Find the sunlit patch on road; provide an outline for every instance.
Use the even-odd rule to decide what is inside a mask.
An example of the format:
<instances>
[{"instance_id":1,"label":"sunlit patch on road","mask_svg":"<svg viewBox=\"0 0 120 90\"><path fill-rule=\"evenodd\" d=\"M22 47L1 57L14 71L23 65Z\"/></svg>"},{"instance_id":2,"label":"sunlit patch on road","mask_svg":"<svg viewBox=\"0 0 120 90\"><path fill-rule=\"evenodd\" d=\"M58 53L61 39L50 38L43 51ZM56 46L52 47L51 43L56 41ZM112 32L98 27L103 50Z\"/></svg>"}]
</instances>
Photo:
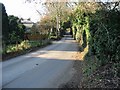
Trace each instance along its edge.
<instances>
[{"instance_id":1,"label":"sunlit patch on road","mask_svg":"<svg viewBox=\"0 0 120 90\"><path fill-rule=\"evenodd\" d=\"M41 58L52 59L50 60L54 59L67 60L75 60L75 57L74 57L77 52L71 51L47 51L47 53L36 56L37 57Z\"/></svg>"}]
</instances>

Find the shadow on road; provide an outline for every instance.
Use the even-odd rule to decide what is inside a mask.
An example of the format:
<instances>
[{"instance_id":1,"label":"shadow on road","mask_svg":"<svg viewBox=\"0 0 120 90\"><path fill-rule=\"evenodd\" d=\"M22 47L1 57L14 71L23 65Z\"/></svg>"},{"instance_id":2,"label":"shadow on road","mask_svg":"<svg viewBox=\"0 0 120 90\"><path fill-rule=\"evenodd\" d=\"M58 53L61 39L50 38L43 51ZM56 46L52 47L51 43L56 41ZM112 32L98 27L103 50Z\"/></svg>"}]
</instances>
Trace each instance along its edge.
<instances>
[{"instance_id":1,"label":"shadow on road","mask_svg":"<svg viewBox=\"0 0 120 90\"><path fill-rule=\"evenodd\" d=\"M72 78L76 71L73 68L74 63L75 59L77 62L76 55L78 50L78 46L76 42L72 39L70 35L67 35L61 40L49 46L39 50L35 52L30 53L19 57L14 58L5 62L3 62L3 74L2 72L3 78L3 87L6 88L56 88L63 83L65 83L69 81ZM78 61L79 63L82 62L78 60Z\"/></svg>"}]
</instances>

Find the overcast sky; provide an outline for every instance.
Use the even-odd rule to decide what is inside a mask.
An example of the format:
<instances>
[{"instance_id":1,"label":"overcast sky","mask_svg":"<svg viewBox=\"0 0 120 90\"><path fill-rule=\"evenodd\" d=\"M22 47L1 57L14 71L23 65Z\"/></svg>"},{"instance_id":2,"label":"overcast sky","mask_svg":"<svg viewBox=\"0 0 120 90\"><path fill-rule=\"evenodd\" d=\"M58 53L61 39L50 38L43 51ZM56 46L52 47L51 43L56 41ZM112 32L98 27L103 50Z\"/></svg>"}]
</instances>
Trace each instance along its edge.
<instances>
[{"instance_id":1,"label":"overcast sky","mask_svg":"<svg viewBox=\"0 0 120 90\"><path fill-rule=\"evenodd\" d=\"M19 17L23 17L24 19L31 18L32 21L36 22L40 20L40 16L36 10L36 9L40 11L40 12L44 12L44 10L42 6L43 5L38 4L40 5L36 5L31 3L32 4L28 3L25 3L25 0L0 0L0 2L4 4L6 9L7 14L10 15L14 15Z\"/></svg>"}]
</instances>

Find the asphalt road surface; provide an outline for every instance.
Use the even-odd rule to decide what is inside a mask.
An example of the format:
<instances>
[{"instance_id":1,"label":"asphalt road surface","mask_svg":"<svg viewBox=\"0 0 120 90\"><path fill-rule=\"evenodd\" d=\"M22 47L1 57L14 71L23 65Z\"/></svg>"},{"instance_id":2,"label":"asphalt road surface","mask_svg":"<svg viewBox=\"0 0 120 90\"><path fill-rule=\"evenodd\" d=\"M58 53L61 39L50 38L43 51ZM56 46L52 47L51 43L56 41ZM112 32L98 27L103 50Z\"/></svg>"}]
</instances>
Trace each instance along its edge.
<instances>
[{"instance_id":1,"label":"asphalt road surface","mask_svg":"<svg viewBox=\"0 0 120 90\"><path fill-rule=\"evenodd\" d=\"M62 40L58 41L54 41L53 44L46 47L38 50L34 52L20 56L17 57L6 61L2 62L2 87L5 88L58 88L58 86L65 82L69 81L74 73L74 70L72 70L73 63L75 59L75 57L74 57L77 52L77 44L74 39L70 37L72 36L66 35Z\"/></svg>"}]
</instances>

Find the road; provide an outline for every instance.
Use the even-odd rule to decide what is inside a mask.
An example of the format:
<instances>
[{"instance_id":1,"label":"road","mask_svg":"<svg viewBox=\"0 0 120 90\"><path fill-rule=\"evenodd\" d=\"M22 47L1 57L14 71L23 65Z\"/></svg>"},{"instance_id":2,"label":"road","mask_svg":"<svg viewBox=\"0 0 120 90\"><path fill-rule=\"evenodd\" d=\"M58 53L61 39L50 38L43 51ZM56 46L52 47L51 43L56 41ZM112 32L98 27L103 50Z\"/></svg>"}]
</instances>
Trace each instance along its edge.
<instances>
[{"instance_id":1,"label":"road","mask_svg":"<svg viewBox=\"0 0 120 90\"><path fill-rule=\"evenodd\" d=\"M67 82L71 78L74 73L74 70L72 70L73 63L75 59L74 55L76 54L77 50L77 45L71 36L67 35L59 41L54 41L53 44L41 49L37 50L37 51L14 58L11 59L3 62L2 65L2 87L5 88L56 88L63 83Z\"/></svg>"}]
</instances>

